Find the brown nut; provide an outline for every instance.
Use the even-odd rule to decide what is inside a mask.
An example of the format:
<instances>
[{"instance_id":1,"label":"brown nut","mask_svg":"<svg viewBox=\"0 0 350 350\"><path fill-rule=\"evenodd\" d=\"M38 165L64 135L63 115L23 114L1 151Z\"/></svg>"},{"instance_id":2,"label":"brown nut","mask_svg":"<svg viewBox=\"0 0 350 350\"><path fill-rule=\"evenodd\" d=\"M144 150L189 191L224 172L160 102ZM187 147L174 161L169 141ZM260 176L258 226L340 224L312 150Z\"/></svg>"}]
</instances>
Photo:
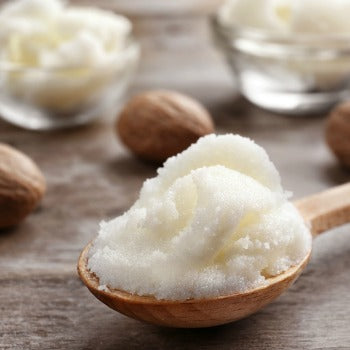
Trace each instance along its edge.
<instances>
[{"instance_id":1,"label":"brown nut","mask_svg":"<svg viewBox=\"0 0 350 350\"><path fill-rule=\"evenodd\" d=\"M32 160L22 153L7 145L0 143L0 228L10 227L17 224L22 220L37 206L43 195L46 187L44 178L41 172Z\"/></svg>"},{"instance_id":2,"label":"brown nut","mask_svg":"<svg viewBox=\"0 0 350 350\"><path fill-rule=\"evenodd\" d=\"M193 143L197 141L200 137L214 132L214 127L212 119L207 110L198 102L191 98L176 92L170 91L150 91L134 97L127 103L120 114L117 124L117 130L122 141L130 150L140 157L152 161L161 162L185 149Z\"/></svg>"},{"instance_id":3,"label":"brown nut","mask_svg":"<svg viewBox=\"0 0 350 350\"><path fill-rule=\"evenodd\" d=\"M327 121L326 128L326 139L329 146L340 162L345 166L350 168L350 102L345 102L336 107L331 113Z\"/></svg>"}]
</instances>

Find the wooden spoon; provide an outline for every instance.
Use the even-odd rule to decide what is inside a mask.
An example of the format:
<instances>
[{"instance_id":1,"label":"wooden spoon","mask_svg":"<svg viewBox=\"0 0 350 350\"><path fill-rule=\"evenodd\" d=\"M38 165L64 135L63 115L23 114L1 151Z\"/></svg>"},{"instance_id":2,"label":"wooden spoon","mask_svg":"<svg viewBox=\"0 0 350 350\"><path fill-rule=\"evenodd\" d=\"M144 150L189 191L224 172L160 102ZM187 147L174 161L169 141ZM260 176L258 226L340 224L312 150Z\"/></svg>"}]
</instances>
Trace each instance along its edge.
<instances>
[{"instance_id":1,"label":"wooden spoon","mask_svg":"<svg viewBox=\"0 0 350 350\"><path fill-rule=\"evenodd\" d=\"M162 326L193 328L214 326L231 322L245 317L257 311L274 300L288 288L297 278L306 266L310 258L311 250L299 264L279 275L268 279L268 284L247 292L205 299L192 299L184 301L159 300L152 297L135 295L115 289L99 290L98 278L87 269L87 256L90 247L89 243L82 252L78 262L78 273L83 282L96 297L111 308L132 318ZM295 202L296 206L304 218L311 226L311 231L314 237L331 228L350 222L350 183L349 183Z\"/></svg>"}]
</instances>

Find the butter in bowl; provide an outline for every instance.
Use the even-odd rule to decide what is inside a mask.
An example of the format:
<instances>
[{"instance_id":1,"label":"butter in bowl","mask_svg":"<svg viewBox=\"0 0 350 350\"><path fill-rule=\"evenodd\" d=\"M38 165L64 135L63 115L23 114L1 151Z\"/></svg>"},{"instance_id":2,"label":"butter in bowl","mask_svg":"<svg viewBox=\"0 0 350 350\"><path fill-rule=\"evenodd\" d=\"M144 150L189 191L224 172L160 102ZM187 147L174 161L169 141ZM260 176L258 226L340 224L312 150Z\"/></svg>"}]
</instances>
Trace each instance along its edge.
<instances>
[{"instance_id":1,"label":"butter in bowl","mask_svg":"<svg viewBox=\"0 0 350 350\"><path fill-rule=\"evenodd\" d=\"M350 87L350 23L348 19L350 8L350 0L331 1L325 0L227 0L213 17L211 22L214 36L234 72L238 87L243 96L260 107L276 112L296 115L324 112L338 102L349 97Z\"/></svg>"},{"instance_id":2,"label":"butter in bowl","mask_svg":"<svg viewBox=\"0 0 350 350\"><path fill-rule=\"evenodd\" d=\"M0 117L8 122L25 128L38 130L63 128L87 123L116 107L120 98L128 86L139 60L139 46L132 36L132 24L127 18L109 11L88 7L69 6L59 0L15 0L4 4L0 10Z\"/></svg>"}]
</instances>

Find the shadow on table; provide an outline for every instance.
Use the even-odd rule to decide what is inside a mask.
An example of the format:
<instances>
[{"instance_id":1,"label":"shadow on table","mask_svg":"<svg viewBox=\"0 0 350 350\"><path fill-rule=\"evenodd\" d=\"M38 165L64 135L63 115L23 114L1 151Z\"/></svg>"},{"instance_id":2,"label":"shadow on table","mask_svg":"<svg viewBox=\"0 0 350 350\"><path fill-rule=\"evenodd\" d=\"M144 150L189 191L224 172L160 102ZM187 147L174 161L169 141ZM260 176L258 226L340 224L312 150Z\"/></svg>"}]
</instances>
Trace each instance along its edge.
<instances>
[{"instance_id":1,"label":"shadow on table","mask_svg":"<svg viewBox=\"0 0 350 350\"><path fill-rule=\"evenodd\" d=\"M254 316L247 319L226 325L209 328L195 329L173 329L154 326L123 318L122 323L129 323L129 330L125 329L124 337L114 337L106 336L105 341L96 343L96 339L91 339L86 348L87 349L103 350L126 349L182 349L233 349L238 339L238 344L242 344L242 333L250 333L254 331L255 323ZM226 343L227 347L222 345Z\"/></svg>"},{"instance_id":2,"label":"shadow on table","mask_svg":"<svg viewBox=\"0 0 350 350\"><path fill-rule=\"evenodd\" d=\"M255 315L243 320L238 321L234 323L210 328L194 329L181 329L159 328L155 332L159 338L170 343L175 348L181 349L182 348L194 348L221 349L225 348L224 343L227 343L226 348L229 349L239 344L241 349L242 341L242 337L245 338L244 333L251 333L256 326L256 321L259 315ZM247 339L247 343L249 343L249 339Z\"/></svg>"},{"instance_id":3,"label":"shadow on table","mask_svg":"<svg viewBox=\"0 0 350 350\"><path fill-rule=\"evenodd\" d=\"M0 228L0 245L1 243L1 239L3 238L10 237L16 234L17 230L17 226L12 226L14 227Z\"/></svg>"},{"instance_id":4,"label":"shadow on table","mask_svg":"<svg viewBox=\"0 0 350 350\"><path fill-rule=\"evenodd\" d=\"M197 349L237 349L241 350L256 349L278 349L272 345L286 343L285 335L283 331L284 325L274 330L273 328L277 322L272 322L271 333L267 333L269 327L264 326L266 319L266 314L270 314L272 319L274 313L267 308L264 312L252 316L246 319L226 325L209 328L195 329L178 329L164 328L138 323L124 319L123 320L125 330L124 337L117 336L118 330L115 331L115 337L111 337L107 336L103 341L97 343L95 339L89 342L86 349L102 350L127 349L169 349L174 350ZM130 323L127 330L124 323Z\"/></svg>"},{"instance_id":5,"label":"shadow on table","mask_svg":"<svg viewBox=\"0 0 350 350\"><path fill-rule=\"evenodd\" d=\"M127 177L134 176L138 178L142 175L145 177L155 176L157 167L161 165L145 161L141 159L134 156L131 153L127 155L120 156L105 164L106 168L108 174L112 174L119 175Z\"/></svg>"},{"instance_id":6,"label":"shadow on table","mask_svg":"<svg viewBox=\"0 0 350 350\"><path fill-rule=\"evenodd\" d=\"M329 184L333 186L345 183L349 181L350 181L350 170L342 166L337 162L335 161L334 163L326 165L324 169L324 176L326 180Z\"/></svg>"}]
</instances>

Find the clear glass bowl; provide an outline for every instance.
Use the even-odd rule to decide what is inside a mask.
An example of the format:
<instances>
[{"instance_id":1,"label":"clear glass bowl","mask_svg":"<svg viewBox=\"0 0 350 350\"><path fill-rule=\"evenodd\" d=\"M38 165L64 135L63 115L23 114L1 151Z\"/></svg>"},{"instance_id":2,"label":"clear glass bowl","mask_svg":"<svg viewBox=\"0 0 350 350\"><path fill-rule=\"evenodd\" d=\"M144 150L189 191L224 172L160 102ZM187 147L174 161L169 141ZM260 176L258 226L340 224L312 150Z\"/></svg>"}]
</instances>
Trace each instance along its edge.
<instances>
[{"instance_id":1,"label":"clear glass bowl","mask_svg":"<svg viewBox=\"0 0 350 350\"><path fill-rule=\"evenodd\" d=\"M350 35L305 35L295 36L279 34L273 34L256 29L241 28L233 26L226 26L220 23L216 15L211 18L211 26L215 40L219 47L224 53L236 77L240 91L249 101L265 109L280 113L297 115L324 112L340 101L349 97L350 81Z\"/></svg>"},{"instance_id":2,"label":"clear glass bowl","mask_svg":"<svg viewBox=\"0 0 350 350\"><path fill-rule=\"evenodd\" d=\"M8 122L24 128L36 130L46 130L71 127L86 124L114 108L118 108L118 101L126 90L137 66L139 58L139 45L133 38L129 38L124 50L116 55L115 60L109 64L94 68L87 68L81 67L73 69L44 69L33 67L25 67L12 64L8 62L0 62L0 117Z\"/></svg>"}]
</instances>

